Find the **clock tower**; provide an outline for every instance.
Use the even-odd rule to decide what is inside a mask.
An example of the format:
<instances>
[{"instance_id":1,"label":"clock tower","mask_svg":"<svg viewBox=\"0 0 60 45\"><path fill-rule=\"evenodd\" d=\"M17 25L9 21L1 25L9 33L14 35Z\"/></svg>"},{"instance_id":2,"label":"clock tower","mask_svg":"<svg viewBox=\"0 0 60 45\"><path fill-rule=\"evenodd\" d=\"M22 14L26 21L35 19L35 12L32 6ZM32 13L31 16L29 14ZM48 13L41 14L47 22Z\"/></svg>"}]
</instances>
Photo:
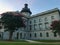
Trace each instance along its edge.
<instances>
[{"instance_id":1,"label":"clock tower","mask_svg":"<svg viewBox=\"0 0 60 45\"><path fill-rule=\"evenodd\" d=\"M28 4L24 4L24 8L22 8L21 13L27 17L31 17L30 16L32 13L28 7Z\"/></svg>"}]
</instances>

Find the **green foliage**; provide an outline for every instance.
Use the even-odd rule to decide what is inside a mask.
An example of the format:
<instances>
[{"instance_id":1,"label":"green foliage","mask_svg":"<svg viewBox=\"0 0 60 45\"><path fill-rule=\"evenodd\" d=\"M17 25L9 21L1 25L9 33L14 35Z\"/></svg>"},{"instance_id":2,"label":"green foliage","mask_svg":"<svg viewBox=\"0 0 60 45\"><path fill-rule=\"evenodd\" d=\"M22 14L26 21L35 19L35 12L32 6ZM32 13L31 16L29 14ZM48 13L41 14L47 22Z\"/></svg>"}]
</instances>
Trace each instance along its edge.
<instances>
[{"instance_id":1,"label":"green foliage","mask_svg":"<svg viewBox=\"0 0 60 45\"><path fill-rule=\"evenodd\" d=\"M22 17L20 13L12 12L5 12L7 13L3 13L1 19L3 23L3 24L7 31L8 30L10 33L11 36L13 32L17 29L21 27L25 27L25 23L24 25ZM11 37L10 36L10 38L11 38Z\"/></svg>"},{"instance_id":2,"label":"green foliage","mask_svg":"<svg viewBox=\"0 0 60 45\"><path fill-rule=\"evenodd\" d=\"M56 33L57 32L60 36L60 19L59 21L57 20L56 20L52 22L51 27L51 29L54 30L52 31Z\"/></svg>"}]
</instances>

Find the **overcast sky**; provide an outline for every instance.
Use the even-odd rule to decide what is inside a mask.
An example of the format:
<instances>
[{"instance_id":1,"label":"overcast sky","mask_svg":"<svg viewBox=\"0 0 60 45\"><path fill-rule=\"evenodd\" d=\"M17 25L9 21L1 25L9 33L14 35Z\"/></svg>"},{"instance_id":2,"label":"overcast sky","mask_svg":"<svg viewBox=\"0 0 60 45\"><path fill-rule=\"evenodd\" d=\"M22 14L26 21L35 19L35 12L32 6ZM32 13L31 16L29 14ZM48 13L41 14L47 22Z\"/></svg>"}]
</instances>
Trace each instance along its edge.
<instances>
[{"instance_id":1,"label":"overcast sky","mask_svg":"<svg viewBox=\"0 0 60 45\"><path fill-rule=\"evenodd\" d=\"M17 11L17 10L21 11L21 10L24 6L25 3L27 3L33 15L34 14L35 14L48 10L55 8L59 8L60 10L60 0L0 0L0 14L4 12L11 11Z\"/></svg>"}]
</instances>

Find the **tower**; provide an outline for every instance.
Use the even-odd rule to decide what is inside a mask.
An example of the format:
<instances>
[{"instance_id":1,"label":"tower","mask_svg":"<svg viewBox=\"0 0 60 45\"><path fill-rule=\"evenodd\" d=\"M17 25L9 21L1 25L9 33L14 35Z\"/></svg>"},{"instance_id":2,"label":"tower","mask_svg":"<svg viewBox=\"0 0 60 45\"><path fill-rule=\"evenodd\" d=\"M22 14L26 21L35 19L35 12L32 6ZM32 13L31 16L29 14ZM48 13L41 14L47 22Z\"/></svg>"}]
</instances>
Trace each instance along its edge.
<instances>
[{"instance_id":1,"label":"tower","mask_svg":"<svg viewBox=\"0 0 60 45\"><path fill-rule=\"evenodd\" d=\"M29 17L32 13L28 7L28 4L24 4L24 8L22 8L21 13L25 15L27 17Z\"/></svg>"}]
</instances>

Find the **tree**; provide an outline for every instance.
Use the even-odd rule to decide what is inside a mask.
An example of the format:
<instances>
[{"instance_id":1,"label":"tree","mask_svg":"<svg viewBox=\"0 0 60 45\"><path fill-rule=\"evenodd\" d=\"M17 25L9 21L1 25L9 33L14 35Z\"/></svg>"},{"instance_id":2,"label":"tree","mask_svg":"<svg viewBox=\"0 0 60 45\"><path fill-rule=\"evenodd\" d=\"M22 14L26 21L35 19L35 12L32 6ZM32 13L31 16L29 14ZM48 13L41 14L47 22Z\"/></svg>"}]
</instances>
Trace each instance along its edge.
<instances>
[{"instance_id":1,"label":"tree","mask_svg":"<svg viewBox=\"0 0 60 45\"><path fill-rule=\"evenodd\" d=\"M9 31L10 33L9 40L13 39L12 38L13 33L15 30L20 28L21 27L25 27L25 23L24 25L22 17L23 15L22 14L15 12L8 12L1 14L2 15L1 19L6 30L4 31Z\"/></svg>"},{"instance_id":2,"label":"tree","mask_svg":"<svg viewBox=\"0 0 60 45\"><path fill-rule=\"evenodd\" d=\"M56 20L54 21L53 21L51 25L51 29L52 29L54 33L58 33L60 36L60 20Z\"/></svg>"}]
</instances>

